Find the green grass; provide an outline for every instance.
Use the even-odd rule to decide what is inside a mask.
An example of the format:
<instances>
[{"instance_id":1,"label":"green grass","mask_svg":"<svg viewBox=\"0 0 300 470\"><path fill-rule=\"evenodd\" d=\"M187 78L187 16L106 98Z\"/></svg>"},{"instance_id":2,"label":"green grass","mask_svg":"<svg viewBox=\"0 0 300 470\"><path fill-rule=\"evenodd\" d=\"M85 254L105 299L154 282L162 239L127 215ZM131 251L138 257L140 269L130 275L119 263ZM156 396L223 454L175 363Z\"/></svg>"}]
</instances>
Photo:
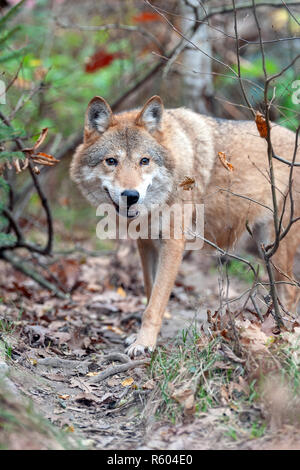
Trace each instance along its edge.
<instances>
[{"instance_id":1,"label":"green grass","mask_svg":"<svg viewBox=\"0 0 300 470\"><path fill-rule=\"evenodd\" d=\"M154 398L157 405L155 418L176 424L185 420L186 416L184 403L179 403L175 393L184 387L194 389L194 403L193 418L200 419L214 408L226 408L229 415L219 417L218 424L223 430L223 436L233 441L256 439L263 437L268 432L268 424L272 415L282 406L280 413L282 423L286 423L300 426L300 350L299 343L291 344L285 340L284 336L276 338L269 348L271 353L269 357L260 356L256 358L249 354L243 345L243 357L247 360L242 364L233 362L222 354L221 346L223 342L234 351L234 344L225 340L221 334L208 337L193 324L188 330L183 330L174 341L169 344L159 347L152 357L150 368L151 377L156 381L157 385ZM279 391L282 396L278 404L272 405L272 398L275 392ZM237 386L241 383L240 378L245 385L242 389ZM267 414L260 412L265 409L269 410ZM242 419L243 414L248 419Z\"/></svg>"},{"instance_id":2,"label":"green grass","mask_svg":"<svg viewBox=\"0 0 300 470\"><path fill-rule=\"evenodd\" d=\"M220 352L219 346L224 339L220 336L207 342L203 334L193 324L189 330L183 330L181 334L173 344L158 349L152 359L151 366L151 373L153 378L160 378L158 380L161 396L161 403L157 411L157 415L162 415L173 422L180 420L184 411L183 406L176 402L172 397L174 390L178 389L183 385L189 383L191 387L195 387L195 401L196 415L209 409L220 405L220 387L227 384L233 380L238 380L238 376L244 373L240 365L230 365L228 369L220 369L217 364L225 361Z\"/></svg>"},{"instance_id":3,"label":"green grass","mask_svg":"<svg viewBox=\"0 0 300 470\"><path fill-rule=\"evenodd\" d=\"M229 277L234 277L243 281L249 284L252 284L254 280L254 275L251 269L248 268L250 267L241 261L234 259L230 259L220 266L213 266L209 269L211 273L215 273L220 270L226 275L226 270ZM253 266L257 271L257 266L258 264L256 259L248 255L244 255L244 258L248 260ZM260 271L261 273L263 268L260 264Z\"/></svg>"}]
</instances>

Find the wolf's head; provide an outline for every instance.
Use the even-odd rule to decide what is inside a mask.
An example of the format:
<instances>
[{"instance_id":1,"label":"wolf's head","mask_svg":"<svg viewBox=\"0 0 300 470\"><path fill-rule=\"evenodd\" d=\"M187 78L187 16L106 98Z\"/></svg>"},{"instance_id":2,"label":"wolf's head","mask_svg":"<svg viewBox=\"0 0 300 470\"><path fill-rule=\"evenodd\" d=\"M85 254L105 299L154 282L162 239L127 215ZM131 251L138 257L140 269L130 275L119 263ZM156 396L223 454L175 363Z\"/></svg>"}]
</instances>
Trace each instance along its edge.
<instances>
[{"instance_id":1,"label":"wolf's head","mask_svg":"<svg viewBox=\"0 0 300 470\"><path fill-rule=\"evenodd\" d=\"M139 205L149 211L152 204L165 204L172 188L172 182L169 153L166 147L162 145L162 133L163 105L159 96L154 96L146 102L141 111L132 111L114 115L108 103L102 97L94 97L90 102L86 112L84 136L84 142L78 148L71 164L71 177L79 186L83 194L92 204L97 206L102 203L112 203L118 213L129 218L135 218L139 212Z\"/></svg>"}]
</instances>

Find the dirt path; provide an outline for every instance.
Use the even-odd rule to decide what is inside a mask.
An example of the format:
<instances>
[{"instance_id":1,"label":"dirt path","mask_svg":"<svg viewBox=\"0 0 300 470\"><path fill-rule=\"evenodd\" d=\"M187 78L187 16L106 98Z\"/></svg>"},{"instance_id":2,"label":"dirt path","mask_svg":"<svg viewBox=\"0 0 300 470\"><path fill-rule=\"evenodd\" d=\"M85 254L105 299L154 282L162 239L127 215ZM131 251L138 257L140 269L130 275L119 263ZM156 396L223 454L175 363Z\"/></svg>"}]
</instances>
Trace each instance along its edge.
<instances>
[{"instance_id":1,"label":"dirt path","mask_svg":"<svg viewBox=\"0 0 300 470\"><path fill-rule=\"evenodd\" d=\"M138 328L140 315L145 303L140 270L136 254L125 247L117 256L89 257L77 257L60 261L62 270L56 266L52 272L58 276L62 272L61 281L73 289L72 300L56 300L31 281L13 273L7 264L0 267L5 276L5 287L2 282L0 312L2 318L6 319L6 330L1 333L2 342L10 347L9 374L10 378L20 392L32 400L36 409L56 426L71 436L78 447L97 449L176 448L215 448L215 433L212 441L208 443L207 435L215 431L215 424L224 410L213 411L199 424L190 424L191 430L185 427L171 428L155 421L148 412L146 421L144 414L145 406L153 389L147 368L143 364L97 382L97 376L102 372L125 363L123 338ZM166 315L159 344L166 344L184 329L189 329L193 323L204 321L207 309L217 308L219 304L220 277L211 256L192 254L183 264ZM237 279L230 283L229 298L249 287L246 283ZM221 428L219 448L232 448L236 444L230 439L221 438L224 434ZM168 434L169 439L154 439L150 431L155 428L157 437Z\"/></svg>"}]
</instances>

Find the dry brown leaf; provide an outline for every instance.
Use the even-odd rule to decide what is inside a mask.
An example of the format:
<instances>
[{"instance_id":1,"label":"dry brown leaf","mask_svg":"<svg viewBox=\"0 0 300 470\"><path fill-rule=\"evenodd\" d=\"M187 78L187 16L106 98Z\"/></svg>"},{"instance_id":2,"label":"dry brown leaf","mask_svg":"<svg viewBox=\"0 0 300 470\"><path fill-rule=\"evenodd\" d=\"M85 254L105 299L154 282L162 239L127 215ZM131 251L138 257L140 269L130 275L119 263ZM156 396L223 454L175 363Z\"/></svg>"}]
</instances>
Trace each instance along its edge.
<instances>
[{"instance_id":1,"label":"dry brown leaf","mask_svg":"<svg viewBox=\"0 0 300 470\"><path fill-rule=\"evenodd\" d=\"M120 296L125 298L126 297L126 293L124 289L122 287L118 287L117 290L117 292Z\"/></svg>"},{"instance_id":2,"label":"dry brown leaf","mask_svg":"<svg viewBox=\"0 0 300 470\"><path fill-rule=\"evenodd\" d=\"M134 380L132 377L128 377L130 378L127 378L121 382L121 385L124 387L129 386L133 384Z\"/></svg>"},{"instance_id":3,"label":"dry brown leaf","mask_svg":"<svg viewBox=\"0 0 300 470\"><path fill-rule=\"evenodd\" d=\"M68 425L65 429L66 432L72 432L73 434L74 430L75 430L73 425Z\"/></svg>"},{"instance_id":4,"label":"dry brown leaf","mask_svg":"<svg viewBox=\"0 0 300 470\"><path fill-rule=\"evenodd\" d=\"M64 287L65 287L67 291L71 291L77 283L79 277L80 271L80 266L78 261L70 259L61 259L50 266L50 270Z\"/></svg>"},{"instance_id":5,"label":"dry brown leaf","mask_svg":"<svg viewBox=\"0 0 300 470\"><path fill-rule=\"evenodd\" d=\"M152 379L149 380L142 385L142 388L147 390L151 390L155 388L155 381Z\"/></svg>"},{"instance_id":6,"label":"dry brown leaf","mask_svg":"<svg viewBox=\"0 0 300 470\"><path fill-rule=\"evenodd\" d=\"M89 392L92 393L93 391L92 387L87 383L82 380L75 377L71 377L70 380L70 385L68 385L72 388L79 388L85 392Z\"/></svg>"},{"instance_id":7,"label":"dry brown leaf","mask_svg":"<svg viewBox=\"0 0 300 470\"><path fill-rule=\"evenodd\" d=\"M185 191L194 189L195 183L195 179L191 177L185 176L183 180L179 185L179 187L182 187Z\"/></svg>"},{"instance_id":8,"label":"dry brown leaf","mask_svg":"<svg viewBox=\"0 0 300 470\"><path fill-rule=\"evenodd\" d=\"M9 169L15 168L17 175L23 171L28 168L30 158L35 164L37 164L48 166L52 166L59 162L56 158L51 155L47 154L43 152L36 152L37 148L41 146L44 141L46 137L48 132L48 128L43 128L36 142L33 147L28 148L24 148L22 151L26 158L22 161L18 159L13 161L12 166L9 161L4 161L4 165L0 169L0 173L5 166ZM33 170L35 174L41 173L37 166L33 166Z\"/></svg>"},{"instance_id":9,"label":"dry brown leaf","mask_svg":"<svg viewBox=\"0 0 300 470\"><path fill-rule=\"evenodd\" d=\"M234 166L228 161L227 162L226 154L223 152L218 152L218 156L223 166L228 170L232 172L234 170Z\"/></svg>"},{"instance_id":10,"label":"dry brown leaf","mask_svg":"<svg viewBox=\"0 0 300 470\"><path fill-rule=\"evenodd\" d=\"M229 400L229 396L228 391L225 385L222 385L220 389L221 401L223 405L224 405L228 404Z\"/></svg>"},{"instance_id":11,"label":"dry brown leaf","mask_svg":"<svg viewBox=\"0 0 300 470\"><path fill-rule=\"evenodd\" d=\"M121 380L115 377L114 377L107 379L107 382L106 382L108 386L112 387L113 386L119 385L120 381Z\"/></svg>"},{"instance_id":12,"label":"dry brown leaf","mask_svg":"<svg viewBox=\"0 0 300 470\"><path fill-rule=\"evenodd\" d=\"M51 166L52 166L60 161L56 159L51 155L49 155L43 152L36 152L37 149L41 146L44 141L46 137L48 132L48 128L43 128L40 134L40 135L37 140L33 147L23 149L23 153L26 155L26 159L31 158L34 163L37 163L42 165ZM27 169L28 163L28 162L26 162L26 167Z\"/></svg>"},{"instance_id":13,"label":"dry brown leaf","mask_svg":"<svg viewBox=\"0 0 300 470\"><path fill-rule=\"evenodd\" d=\"M48 128L43 128L40 135L37 140L33 147L33 150L36 150L44 141L46 137L48 132Z\"/></svg>"},{"instance_id":14,"label":"dry brown leaf","mask_svg":"<svg viewBox=\"0 0 300 470\"><path fill-rule=\"evenodd\" d=\"M166 310L164 314L164 318L169 319L173 318L172 317L171 313L167 310Z\"/></svg>"},{"instance_id":15,"label":"dry brown leaf","mask_svg":"<svg viewBox=\"0 0 300 470\"><path fill-rule=\"evenodd\" d=\"M269 314L266 319L266 316L261 326L261 330L267 335L269 336L273 334L273 331L276 326L276 324L275 320L271 314Z\"/></svg>"},{"instance_id":16,"label":"dry brown leaf","mask_svg":"<svg viewBox=\"0 0 300 470\"><path fill-rule=\"evenodd\" d=\"M185 415L189 415L194 414L195 410L195 406L194 393L193 389L191 388L182 387L173 393L171 397L180 404L184 407L184 413Z\"/></svg>"},{"instance_id":17,"label":"dry brown leaf","mask_svg":"<svg viewBox=\"0 0 300 470\"><path fill-rule=\"evenodd\" d=\"M248 320L242 321L236 320L236 324L240 331L241 343L245 345L249 349L253 352L265 353L269 353L268 348L268 344L270 344L270 339L261 329L261 325L256 324L252 323Z\"/></svg>"},{"instance_id":18,"label":"dry brown leaf","mask_svg":"<svg viewBox=\"0 0 300 470\"><path fill-rule=\"evenodd\" d=\"M262 138L266 138L268 133L268 130L266 120L262 113L261 114L258 110L256 113L255 122L260 135Z\"/></svg>"}]
</instances>

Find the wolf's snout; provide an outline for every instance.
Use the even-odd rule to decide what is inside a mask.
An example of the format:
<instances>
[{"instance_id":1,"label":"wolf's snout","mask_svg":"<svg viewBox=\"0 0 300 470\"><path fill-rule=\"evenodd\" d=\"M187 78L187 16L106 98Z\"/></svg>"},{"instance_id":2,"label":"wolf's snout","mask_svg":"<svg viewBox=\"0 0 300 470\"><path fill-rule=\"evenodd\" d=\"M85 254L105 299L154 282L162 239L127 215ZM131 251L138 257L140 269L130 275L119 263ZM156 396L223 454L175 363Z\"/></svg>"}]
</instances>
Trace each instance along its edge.
<instances>
[{"instance_id":1,"label":"wolf's snout","mask_svg":"<svg viewBox=\"0 0 300 470\"><path fill-rule=\"evenodd\" d=\"M128 207L138 202L140 195L138 191L134 190L124 190L121 194L122 197L126 198L127 206Z\"/></svg>"}]
</instances>

